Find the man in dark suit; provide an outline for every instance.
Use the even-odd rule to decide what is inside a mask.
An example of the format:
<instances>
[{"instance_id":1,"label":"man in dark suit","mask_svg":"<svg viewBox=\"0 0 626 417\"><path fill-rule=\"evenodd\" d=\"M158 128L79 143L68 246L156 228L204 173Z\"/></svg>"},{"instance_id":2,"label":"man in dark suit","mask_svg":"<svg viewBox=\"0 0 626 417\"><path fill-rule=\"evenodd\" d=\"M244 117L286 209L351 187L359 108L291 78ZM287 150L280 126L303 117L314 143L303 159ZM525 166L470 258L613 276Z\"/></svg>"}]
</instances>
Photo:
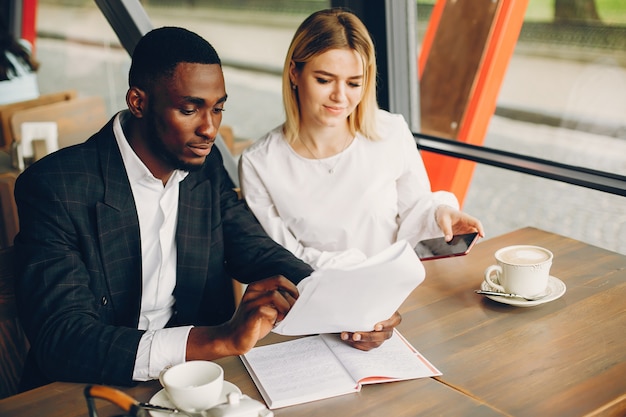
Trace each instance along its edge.
<instances>
[{"instance_id":1,"label":"man in dark suit","mask_svg":"<svg viewBox=\"0 0 626 417\"><path fill-rule=\"evenodd\" d=\"M85 143L58 151L34 164L18 178L15 194L19 210L20 232L15 241L19 280L16 284L20 318L30 340L31 348L22 380L22 390L55 380L125 385L137 380L155 379L164 367L187 360L210 359L245 353L284 316L299 295L294 284L309 275L312 269L269 238L236 194L218 150L213 147L227 96L220 61L213 47L201 37L184 29L170 27L153 30L141 39L133 53L127 96L127 107ZM231 277L249 284L239 306L235 309Z\"/></svg>"}]
</instances>

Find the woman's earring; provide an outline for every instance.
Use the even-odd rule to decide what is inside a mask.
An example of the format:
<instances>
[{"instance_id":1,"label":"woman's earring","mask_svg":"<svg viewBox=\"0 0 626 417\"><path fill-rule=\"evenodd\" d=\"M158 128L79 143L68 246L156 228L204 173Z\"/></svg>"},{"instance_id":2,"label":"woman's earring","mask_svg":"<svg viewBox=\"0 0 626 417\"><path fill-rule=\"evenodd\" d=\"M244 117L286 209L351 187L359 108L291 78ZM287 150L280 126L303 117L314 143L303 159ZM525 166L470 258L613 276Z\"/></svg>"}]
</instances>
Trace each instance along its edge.
<instances>
[{"instance_id":1,"label":"woman's earring","mask_svg":"<svg viewBox=\"0 0 626 417\"><path fill-rule=\"evenodd\" d=\"M296 85L292 83L291 86L292 90L295 90L293 91L297 90L297 86Z\"/></svg>"}]
</instances>

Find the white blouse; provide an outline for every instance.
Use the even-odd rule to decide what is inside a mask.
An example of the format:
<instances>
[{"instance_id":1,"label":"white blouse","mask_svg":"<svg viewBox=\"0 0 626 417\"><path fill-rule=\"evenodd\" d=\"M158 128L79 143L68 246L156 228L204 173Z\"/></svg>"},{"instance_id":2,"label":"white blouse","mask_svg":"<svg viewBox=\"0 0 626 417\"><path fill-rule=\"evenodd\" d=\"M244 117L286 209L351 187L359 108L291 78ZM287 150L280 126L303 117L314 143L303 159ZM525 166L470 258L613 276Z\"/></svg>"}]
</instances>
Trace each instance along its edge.
<instances>
[{"instance_id":1,"label":"white blouse","mask_svg":"<svg viewBox=\"0 0 626 417\"><path fill-rule=\"evenodd\" d=\"M403 117L380 110L377 114L377 126L381 140L372 141L357 133L354 141L341 154L318 160L305 158L297 154L285 140L281 126L275 128L243 152L239 164L239 170L242 193L248 205L268 234L275 240L315 269L346 266L362 261L386 248L398 240L405 239L413 245L423 239L443 235L435 220L434 211L439 204L446 204L459 208L456 196L448 192L431 192L429 179L412 135Z\"/></svg>"}]
</instances>

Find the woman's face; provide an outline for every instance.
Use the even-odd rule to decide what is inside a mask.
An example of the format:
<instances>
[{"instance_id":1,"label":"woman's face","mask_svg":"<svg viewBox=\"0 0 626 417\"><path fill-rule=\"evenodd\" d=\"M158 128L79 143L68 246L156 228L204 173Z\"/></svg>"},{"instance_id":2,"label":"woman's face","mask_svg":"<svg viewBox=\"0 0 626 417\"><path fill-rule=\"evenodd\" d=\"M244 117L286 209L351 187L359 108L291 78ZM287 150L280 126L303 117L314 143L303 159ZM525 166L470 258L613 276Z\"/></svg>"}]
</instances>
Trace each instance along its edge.
<instances>
[{"instance_id":1,"label":"woman's face","mask_svg":"<svg viewBox=\"0 0 626 417\"><path fill-rule=\"evenodd\" d=\"M345 126L348 117L355 109L361 100L364 80L364 66L361 57L355 50L347 49L331 49L317 56L310 61L305 63L301 71L297 70L293 61L290 68L290 77L293 84L297 86L298 100L302 127L324 127Z\"/></svg>"}]
</instances>

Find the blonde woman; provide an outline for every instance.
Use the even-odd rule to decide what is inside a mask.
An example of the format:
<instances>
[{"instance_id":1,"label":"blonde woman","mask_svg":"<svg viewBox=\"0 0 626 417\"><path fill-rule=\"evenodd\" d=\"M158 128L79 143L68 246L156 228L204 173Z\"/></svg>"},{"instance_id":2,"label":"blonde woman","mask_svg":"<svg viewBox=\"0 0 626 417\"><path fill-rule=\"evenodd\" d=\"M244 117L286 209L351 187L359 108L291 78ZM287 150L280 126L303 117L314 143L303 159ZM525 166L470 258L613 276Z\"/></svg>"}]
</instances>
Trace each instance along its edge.
<instances>
[{"instance_id":1,"label":"blonde woman","mask_svg":"<svg viewBox=\"0 0 626 417\"><path fill-rule=\"evenodd\" d=\"M479 221L457 210L458 204L453 194L445 192L431 193L428 177L411 133L403 118L379 109L376 100L376 67L373 43L363 23L353 14L339 8L315 12L303 22L295 34L286 58L283 75L283 96L286 114L286 122L265 135L243 154L240 164L242 192L248 204L269 235L315 268L338 266L359 261L380 251L399 239L406 239L413 244L424 238L473 231L484 232Z\"/></svg>"},{"instance_id":2,"label":"blonde woman","mask_svg":"<svg viewBox=\"0 0 626 417\"><path fill-rule=\"evenodd\" d=\"M269 132L244 152L240 160L240 177L242 192L250 208L271 237L316 269L351 265L362 261L403 238L414 244L423 239L443 235L450 239L454 233L475 232L484 235L481 222L458 210L457 200L450 192L431 193L429 180L412 135L403 117L379 109L376 100L376 67L374 46L366 27L355 15L342 9L329 9L313 13L297 28L285 61L283 75L283 98L286 115L285 123ZM392 323L400 323L397 316Z\"/></svg>"}]
</instances>

